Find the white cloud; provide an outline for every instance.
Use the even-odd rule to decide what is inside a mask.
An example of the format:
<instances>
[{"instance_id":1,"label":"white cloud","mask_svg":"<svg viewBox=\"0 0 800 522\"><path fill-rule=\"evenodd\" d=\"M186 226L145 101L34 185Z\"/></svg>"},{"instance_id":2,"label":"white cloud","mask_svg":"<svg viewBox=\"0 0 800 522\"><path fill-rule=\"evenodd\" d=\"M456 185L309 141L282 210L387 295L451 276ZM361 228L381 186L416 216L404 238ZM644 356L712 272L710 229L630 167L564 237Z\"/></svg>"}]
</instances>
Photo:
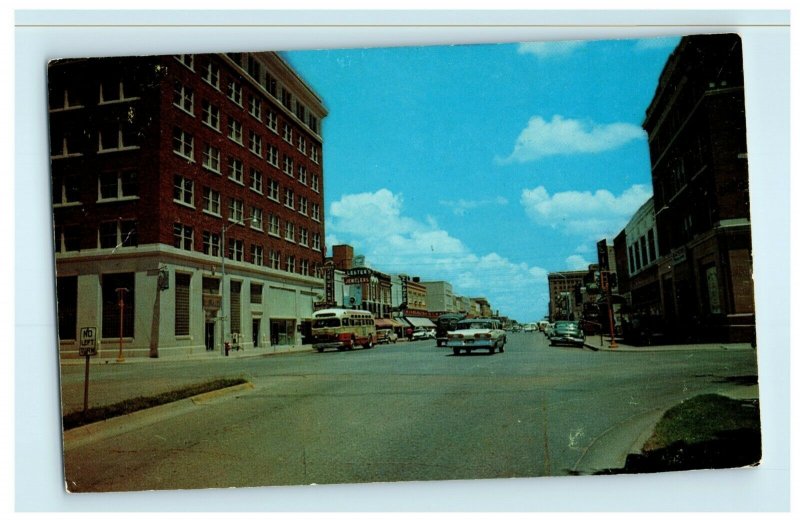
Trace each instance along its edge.
<instances>
[{"instance_id":1,"label":"white cloud","mask_svg":"<svg viewBox=\"0 0 800 522\"><path fill-rule=\"evenodd\" d=\"M531 117L526 128L521 132L516 141L513 152L506 158L499 158L498 163L526 162L533 161L547 156L598 153L618 148L634 140L644 139L647 135L639 126L627 123L597 124L588 120L566 119L556 114L549 122L540 116Z\"/></svg>"},{"instance_id":2,"label":"white cloud","mask_svg":"<svg viewBox=\"0 0 800 522\"><path fill-rule=\"evenodd\" d=\"M584 270L588 268L589 262L583 256L575 254L577 255L572 255L566 258L566 264L569 270Z\"/></svg>"},{"instance_id":3,"label":"white cloud","mask_svg":"<svg viewBox=\"0 0 800 522\"><path fill-rule=\"evenodd\" d=\"M583 41L549 41L547 42L528 42L519 44L517 50L519 54L531 54L541 59L561 57L567 56L579 49L583 48L587 43Z\"/></svg>"},{"instance_id":4,"label":"white cloud","mask_svg":"<svg viewBox=\"0 0 800 522\"><path fill-rule=\"evenodd\" d=\"M522 190L521 203L527 215L538 224L549 226L580 237L588 241L598 241L604 237L613 238L622 229L633 214L652 194L651 189L644 185L633 185L617 197L608 190L601 189L594 192L566 191L550 195L543 186Z\"/></svg>"},{"instance_id":5,"label":"white cloud","mask_svg":"<svg viewBox=\"0 0 800 522\"><path fill-rule=\"evenodd\" d=\"M501 196L495 198L480 200L467 200L461 199L454 201L450 201L444 200L439 202L442 205L451 208L454 214L459 216L463 216L470 210L485 206L495 205L504 206L509 203L507 199Z\"/></svg>"},{"instance_id":6,"label":"white cloud","mask_svg":"<svg viewBox=\"0 0 800 522\"><path fill-rule=\"evenodd\" d=\"M460 240L439 227L435 221L429 218L422 220L406 217L403 213L403 197L386 189L381 189L376 192L346 195L332 203L327 217L328 237L340 243L359 245L357 254L365 255L370 267L389 273L406 273L420 276L425 280L445 280L452 284L456 293L471 296L481 295L487 297L494 308L512 316L521 318L532 308L543 309L540 303L534 301L546 294L546 270L540 267L532 267L525 263L515 263L494 252L483 254L475 253Z\"/></svg>"}]
</instances>

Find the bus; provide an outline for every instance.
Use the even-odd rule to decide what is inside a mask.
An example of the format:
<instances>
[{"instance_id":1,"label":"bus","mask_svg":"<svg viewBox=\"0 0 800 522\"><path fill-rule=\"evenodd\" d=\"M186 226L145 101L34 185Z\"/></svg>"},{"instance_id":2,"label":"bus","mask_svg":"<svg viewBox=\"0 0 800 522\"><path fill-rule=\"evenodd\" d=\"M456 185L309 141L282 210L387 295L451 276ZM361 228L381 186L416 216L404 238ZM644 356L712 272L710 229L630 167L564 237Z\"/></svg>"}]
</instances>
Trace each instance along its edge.
<instances>
[{"instance_id":1,"label":"bus","mask_svg":"<svg viewBox=\"0 0 800 522\"><path fill-rule=\"evenodd\" d=\"M313 342L313 348L320 352L334 348L340 351L351 350L356 346L360 346L366 349L372 348L376 340L376 332L375 321L372 313L364 310L336 309L325 309L312 313L312 320L311 331Z\"/></svg>"}]
</instances>

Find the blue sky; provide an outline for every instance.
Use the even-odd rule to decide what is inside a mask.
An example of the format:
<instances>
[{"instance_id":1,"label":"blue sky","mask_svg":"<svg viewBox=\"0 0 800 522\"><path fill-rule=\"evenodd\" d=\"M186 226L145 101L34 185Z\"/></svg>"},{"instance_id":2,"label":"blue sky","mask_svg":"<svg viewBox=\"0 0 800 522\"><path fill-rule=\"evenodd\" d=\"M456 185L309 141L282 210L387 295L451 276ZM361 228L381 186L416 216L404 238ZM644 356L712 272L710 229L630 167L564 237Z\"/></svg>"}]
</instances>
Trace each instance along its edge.
<instances>
[{"instance_id":1,"label":"blue sky","mask_svg":"<svg viewBox=\"0 0 800 522\"><path fill-rule=\"evenodd\" d=\"M377 270L452 282L456 294L487 297L494 309L519 321L536 321L547 313L547 272L584 268L596 260L595 243L604 237L613 238L652 193L647 142L641 125L664 64L679 39L662 39L410 47L286 52L283 56L322 98L330 114L323 122L326 231L326 245L349 243Z\"/></svg>"}]
</instances>

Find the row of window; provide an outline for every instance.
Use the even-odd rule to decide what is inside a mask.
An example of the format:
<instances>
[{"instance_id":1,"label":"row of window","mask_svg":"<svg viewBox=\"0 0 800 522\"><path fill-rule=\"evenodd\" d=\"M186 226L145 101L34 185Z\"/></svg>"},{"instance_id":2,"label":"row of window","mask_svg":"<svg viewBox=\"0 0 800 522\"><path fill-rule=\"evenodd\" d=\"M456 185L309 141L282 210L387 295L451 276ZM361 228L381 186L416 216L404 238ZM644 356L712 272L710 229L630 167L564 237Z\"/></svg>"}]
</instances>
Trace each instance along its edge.
<instances>
[{"instance_id":1,"label":"row of window","mask_svg":"<svg viewBox=\"0 0 800 522\"><path fill-rule=\"evenodd\" d=\"M310 187L315 192L320 193L320 176L316 173L309 174L307 166L300 164L295 171L295 159L288 155L284 155L282 167L283 172L289 176L297 179L299 183ZM194 138L191 134L176 127L173 133L173 152L185 159L194 162ZM220 149L209 144L205 144L203 148L201 163L204 168L216 174L223 175ZM229 155L226 164L228 178L240 185L244 185L244 162L236 156ZM253 166L250 170L250 187L259 193L263 193L261 188L263 173ZM280 169L278 148L268 144L265 157L267 164ZM258 150L258 155L261 159L261 143L259 139L254 147Z\"/></svg>"},{"instance_id":2,"label":"row of window","mask_svg":"<svg viewBox=\"0 0 800 522\"><path fill-rule=\"evenodd\" d=\"M649 229L646 236L642 236L632 244L628 246L628 262L629 272L631 275L637 272L657 260L657 252L653 229Z\"/></svg>"}]
</instances>

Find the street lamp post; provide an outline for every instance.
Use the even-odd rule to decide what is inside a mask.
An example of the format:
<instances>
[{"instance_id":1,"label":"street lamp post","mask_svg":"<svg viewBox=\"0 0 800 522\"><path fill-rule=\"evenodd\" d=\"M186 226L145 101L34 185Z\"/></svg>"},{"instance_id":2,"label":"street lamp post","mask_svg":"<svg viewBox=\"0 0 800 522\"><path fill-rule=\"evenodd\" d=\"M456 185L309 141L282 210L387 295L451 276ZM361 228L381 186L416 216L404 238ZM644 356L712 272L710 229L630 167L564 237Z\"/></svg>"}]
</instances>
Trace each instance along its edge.
<instances>
[{"instance_id":1,"label":"street lamp post","mask_svg":"<svg viewBox=\"0 0 800 522\"><path fill-rule=\"evenodd\" d=\"M118 303L120 311L119 339L119 350L117 360L117 362L124 362L125 360L123 353L124 313L125 304L124 301L124 294L128 292L128 288L121 287L115 289L118 295L119 301Z\"/></svg>"}]
</instances>

